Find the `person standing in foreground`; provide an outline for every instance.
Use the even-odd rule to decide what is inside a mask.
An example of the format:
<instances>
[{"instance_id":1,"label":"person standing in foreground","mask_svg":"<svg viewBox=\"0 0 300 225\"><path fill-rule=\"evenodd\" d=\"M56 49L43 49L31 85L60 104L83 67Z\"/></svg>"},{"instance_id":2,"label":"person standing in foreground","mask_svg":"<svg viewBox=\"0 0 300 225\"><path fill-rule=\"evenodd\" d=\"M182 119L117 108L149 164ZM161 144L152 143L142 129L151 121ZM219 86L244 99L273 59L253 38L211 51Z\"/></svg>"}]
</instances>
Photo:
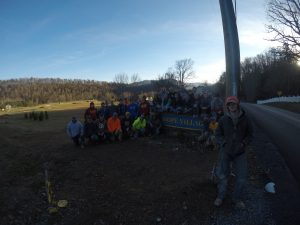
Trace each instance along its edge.
<instances>
[{"instance_id":1,"label":"person standing in foreground","mask_svg":"<svg viewBox=\"0 0 300 225\"><path fill-rule=\"evenodd\" d=\"M252 125L245 112L240 106L238 97L233 96L228 96L225 102L225 110L224 115L220 119L218 127L216 131L216 137L219 148L219 157L216 169L216 175L218 179L218 194L214 204L216 206L220 206L223 202L227 189L228 177L231 172L231 162L234 173L236 175L234 191L232 197L233 202L237 208L243 209L246 206L242 200L242 192L247 179L247 156L245 152L246 147L252 139Z\"/></svg>"}]
</instances>

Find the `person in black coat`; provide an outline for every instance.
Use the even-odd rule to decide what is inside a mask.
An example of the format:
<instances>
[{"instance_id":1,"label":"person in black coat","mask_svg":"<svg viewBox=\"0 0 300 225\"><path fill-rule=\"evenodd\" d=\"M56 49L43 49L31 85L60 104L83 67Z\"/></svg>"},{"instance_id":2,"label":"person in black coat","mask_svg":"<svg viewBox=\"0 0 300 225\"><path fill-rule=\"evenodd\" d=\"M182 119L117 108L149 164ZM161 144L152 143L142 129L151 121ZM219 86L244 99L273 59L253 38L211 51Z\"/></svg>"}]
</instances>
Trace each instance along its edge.
<instances>
[{"instance_id":1,"label":"person in black coat","mask_svg":"<svg viewBox=\"0 0 300 225\"><path fill-rule=\"evenodd\" d=\"M242 194L247 178L247 162L246 147L250 142L252 138L252 125L245 112L240 106L238 98L234 96L231 96L226 99L225 106L225 112L224 116L220 118L217 130L216 131L216 138L219 148L219 157L216 169L216 175L218 179L218 194L214 204L216 206L220 206L222 203L226 193L228 180L228 177L231 173L231 163L232 165L233 171L236 176L234 191L232 197L233 201L238 208L245 208L245 204L242 200Z\"/></svg>"}]
</instances>

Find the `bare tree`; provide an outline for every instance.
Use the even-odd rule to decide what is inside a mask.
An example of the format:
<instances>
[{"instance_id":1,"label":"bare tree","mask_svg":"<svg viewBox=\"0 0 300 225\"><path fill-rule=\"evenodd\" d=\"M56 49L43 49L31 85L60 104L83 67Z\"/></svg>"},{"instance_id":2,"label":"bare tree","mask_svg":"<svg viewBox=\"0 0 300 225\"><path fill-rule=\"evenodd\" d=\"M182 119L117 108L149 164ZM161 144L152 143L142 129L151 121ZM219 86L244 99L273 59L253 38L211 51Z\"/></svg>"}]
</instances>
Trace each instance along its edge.
<instances>
[{"instance_id":1,"label":"bare tree","mask_svg":"<svg viewBox=\"0 0 300 225\"><path fill-rule=\"evenodd\" d=\"M114 78L114 82L118 84L128 84L128 79L129 81L128 75L125 73L118 73L120 74L116 74Z\"/></svg>"},{"instance_id":2,"label":"bare tree","mask_svg":"<svg viewBox=\"0 0 300 225\"><path fill-rule=\"evenodd\" d=\"M132 84L133 83L134 83L142 81L141 80L141 79L138 73L133 73L135 74L132 74L130 79Z\"/></svg>"},{"instance_id":3,"label":"bare tree","mask_svg":"<svg viewBox=\"0 0 300 225\"><path fill-rule=\"evenodd\" d=\"M125 73L118 73L120 74L116 74L114 78L115 90L116 95L120 98L123 98L123 95L128 84L128 75Z\"/></svg>"},{"instance_id":4,"label":"bare tree","mask_svg":"<svg viewBox=\"0 0 300 225\"><path fill-rule=\"evenodd\" d=\"M267 27L268 33L274 33L274 37L269 40L281 42L286 49L287 45L289 48L297 58L300 57L300 26L299 22L300 18L300 0L268 0L267 9L267 13L270 23Z\"/></svg>"},{"instance_id":5,"label":"bare tree","mask_svg":"<svg viewBox=\"0 0 300 225\"><path fill-rule=\"evenodd\" d=\"M176 73L172 67L169 67L167 71L163 76L163 79L170 80L176 80Z\"/></svg>"},{"instance_id":6,"label":"bare tree","mask_svg":"<svg viewBox=\"0 0 300 225\"><path fill-rule=\"evenodd\" d=\"M194 77L193 64L194 64L193 60L189 58L190 59L184 59L176 61L175 64L174 68L177 79L180 85L184 85L187 81L188 80Z\"/></svg>"}]
</instances>

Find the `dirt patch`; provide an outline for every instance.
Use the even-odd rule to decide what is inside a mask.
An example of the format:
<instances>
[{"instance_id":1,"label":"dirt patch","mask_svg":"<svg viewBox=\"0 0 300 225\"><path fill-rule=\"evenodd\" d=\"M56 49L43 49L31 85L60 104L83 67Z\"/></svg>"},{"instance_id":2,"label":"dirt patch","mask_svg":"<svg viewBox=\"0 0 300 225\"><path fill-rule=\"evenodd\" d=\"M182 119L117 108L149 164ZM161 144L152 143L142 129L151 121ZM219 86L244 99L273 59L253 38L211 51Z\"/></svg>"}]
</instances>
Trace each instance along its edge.
<instances>
[{"instance_id":1,"label":"dirt patch","mask_svg":"<svg viewBox=\"0 0 300 225\"><path fill-rule=\"evenodd\" d=\"M0 126L0 179L3 183L0 187L0 224L37 224L41 225L52 224L82 225L135 224L143 225L150 224L173 225L206 224L274 224L266 194L263 190L265 171L257 165L255 153L249 148L249 184L246 189L245 194L247 208L244 212L234 209L230 200L230 194L226 200L223 207L217 209L212 206L216 195L216 186L210 179L212 169L217 159L217 151L204 151L191 147L180 138L164 134L156 138L148 137L116 143L110 143L94 146L90 146L83 149L73 146L71 141L67 139L62 121L65 125L72 115L79 113L75 111L53 113L49 121L38 123L31 121L24 121L22 115L16 116L4 126ZM44 164L48 162L50 179L56 200L64 199L68 201L68 206L53 214L49 214L47 210L49 206L45 190ZM230 183L231 190L234 176Z\"/></svg>"}]
</instances>

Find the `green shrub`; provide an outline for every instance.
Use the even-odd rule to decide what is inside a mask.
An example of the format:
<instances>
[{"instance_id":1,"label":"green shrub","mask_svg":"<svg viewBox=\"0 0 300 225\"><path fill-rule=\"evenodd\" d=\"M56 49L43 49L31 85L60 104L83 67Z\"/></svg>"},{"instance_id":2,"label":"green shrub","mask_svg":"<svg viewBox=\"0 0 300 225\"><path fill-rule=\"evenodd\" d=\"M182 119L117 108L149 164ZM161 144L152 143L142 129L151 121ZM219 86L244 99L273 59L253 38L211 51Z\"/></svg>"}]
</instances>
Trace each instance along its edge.
<instances>
[{"instance_id":1,"label":"green shrub","mask_svg":"<svg viewBox=\"0 0 300 225\"><path fill-rule=\"evenodd\" d=\"M34 120L38 120L38 114L34 112L33 113L33 118Z\"/></svg>"},{"instance_id":2,"label":"green shrub","mask_svg":"<svg viewBox=\"0 0 300 225\"><path fill-rule=\"evenodd\" d=\"M34 117L34 112L30 112L29 115L29 119L33 119Z\"/></svg>"},{"instance_id":3,"label":"green shrub","mask_svg":"<svg viewBox=\"0 0 300 225\"><path fill-rule=\"evenodd\" d=\"M44 114L45 113L41 112L39 114L39 121L43 121L44 119Z\"/></svg>"},{"instance_id":4,"label":"green shrub","mask_svg":"<svg viewBox=\"0 0 300 225\"><path fill-rule=\"evenodd\" d=\"M49 116L47 111L43 112L45 113L45 119L48 120Z\"/></svg>"}]
</instances>

